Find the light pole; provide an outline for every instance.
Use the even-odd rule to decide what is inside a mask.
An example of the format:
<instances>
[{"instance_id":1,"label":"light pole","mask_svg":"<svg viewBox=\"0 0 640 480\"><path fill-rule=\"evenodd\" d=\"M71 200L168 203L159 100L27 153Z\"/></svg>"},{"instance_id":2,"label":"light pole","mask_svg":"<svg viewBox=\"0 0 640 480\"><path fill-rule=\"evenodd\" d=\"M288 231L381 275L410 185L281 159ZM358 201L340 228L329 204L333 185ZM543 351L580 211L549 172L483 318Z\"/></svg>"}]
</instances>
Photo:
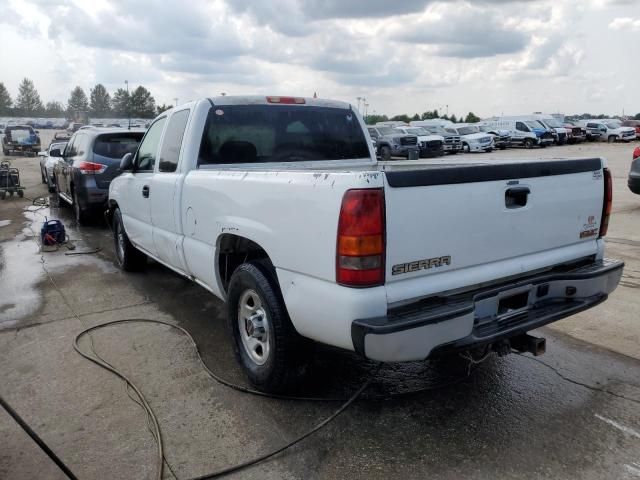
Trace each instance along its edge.
<instances>
[{"instance_id":1,"label":"light pole","mask_svg":"<svg viewBox=\"0 0 640 480\"><path fill-rule=\"evenodd\" d=\"M357 108L359 112L360 110L360 103L362 99L362 97L356 97L357 101Z\"/></svg>"},{"instance_id":2,"label":"light pole","mask_svg":"<svg viewBox=\"0 0 640 480\"><path fill-rule=\"evenodd\" d=\"M126 90L127 113L128 119L128 128L130 131L131 125L130 104L129 89L129 87L128 80L125 80Z\"/></svg>"},{"instance_id":3,"label":"light pole","mask_svg":"<svg viewBox=\"0 0 640 480\"><path fill-rule=\"evenodd\" d=\"M174 99L175 104L174 102L174 107L177 107L178 103L178 99L176 96Z\"/></svg>"}]
</instances>

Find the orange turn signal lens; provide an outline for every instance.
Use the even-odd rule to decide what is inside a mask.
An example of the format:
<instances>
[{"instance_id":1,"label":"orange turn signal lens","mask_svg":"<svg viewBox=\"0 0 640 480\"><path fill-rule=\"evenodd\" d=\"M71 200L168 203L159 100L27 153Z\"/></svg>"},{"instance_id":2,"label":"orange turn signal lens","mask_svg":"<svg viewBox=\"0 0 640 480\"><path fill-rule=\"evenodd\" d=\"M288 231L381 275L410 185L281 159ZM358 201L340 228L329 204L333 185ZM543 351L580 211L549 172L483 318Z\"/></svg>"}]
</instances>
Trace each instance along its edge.
<instances>
[{"instance_id":1,"label":"orange turn signal lens","mask_svg":"<svg viewBox=\"0 0 640 480\"><path fill-rule=\"evenodd\" d=\"M338 237L338 251L339 255L354 256L360 256L381 254L383 251L383 240L382 235L354 236L346 236L342 235Z\"/></svg>"}]
</instances>

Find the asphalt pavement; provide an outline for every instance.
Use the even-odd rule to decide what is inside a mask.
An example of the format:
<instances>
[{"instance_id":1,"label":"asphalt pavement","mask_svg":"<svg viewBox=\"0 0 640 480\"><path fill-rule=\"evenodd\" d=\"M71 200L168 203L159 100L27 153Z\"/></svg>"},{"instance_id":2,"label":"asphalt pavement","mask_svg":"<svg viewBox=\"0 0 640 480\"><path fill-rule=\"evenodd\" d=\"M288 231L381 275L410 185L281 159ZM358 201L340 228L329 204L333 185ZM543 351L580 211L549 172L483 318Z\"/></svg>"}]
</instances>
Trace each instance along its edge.
<instances>
[{"instance_id":1,"label":"asphalt pavement","mask_svg":"<svg viewBox=\"0 0 640 480\"><path fill-rule=\"evenodd\" d=\"M387 478L640 479L640 325L640 199L626 190L626 176L632 148L628 145L590 144L533 151L509 150L493 154L501 158L607 156L614 175L614 209L608 241L608 256L627 262L622 284L606 303L534 333L547 338L547 354L534 358L529 355L492 356L475 366L462 358L377 366L350 353L319 346L309 352L311 363L305 379L295 390L300 395L345 398L373 376L372 383L357 402L319 433L271 460L228 477L253 479ZM116 269L110 229L103 225L77 227L70 209L51 198L49 207L33 206L31 201L48 193L40 181L37 158L10 157L21 170L28 199L11 198L0 202L0 393L81 479L153 479L156 447L143 410L130 399L122 382L79 356L73 349L73 339L83 329L112 320L130 318L158 319L181 326L191 333L211 370L237 383L246 382L232 355L225 323L224 305L201 288L153 262L144 274L126 274ZM165 478L189 479L248 459L284 444L333 413L341 402L308 402L267 399L236 391L215 382L204 372L187 338L167 326L128 324L103 329L91 335L97 353L135 380L158 416L165 445ZM6 413L0 411L0 479L56 479L65 477ZM62 218L75 249L41 253L34 237L44 219Z\"/></svg>"}]
</instances>

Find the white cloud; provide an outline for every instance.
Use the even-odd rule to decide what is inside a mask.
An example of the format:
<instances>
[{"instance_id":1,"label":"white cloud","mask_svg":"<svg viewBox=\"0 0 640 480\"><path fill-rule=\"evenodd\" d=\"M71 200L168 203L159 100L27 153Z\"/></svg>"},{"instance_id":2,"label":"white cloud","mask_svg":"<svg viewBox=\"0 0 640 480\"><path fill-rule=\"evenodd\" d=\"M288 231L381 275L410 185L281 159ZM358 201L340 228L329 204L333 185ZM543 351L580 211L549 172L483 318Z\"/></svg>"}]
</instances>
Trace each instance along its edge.
<instances>
[{"instance_id":1,"label":"white cloud","mask_svg":"<svg viewBox=\"0 0 640 480\"><path fill-rule=\"evenodd\" d=\"M483 116L502 110L538 111L543 109L610 111L623 105L627 111L640 111L640 94L632 82L640 76L640 64L629 60L635 46L627 33L640 29L635 3L627 0L542 0L534 2L513 0L411 0L396 3L383 0L195 0L180 3L155 0L0 0L0 64L14 66L1 72L0 79L14 95L23 76L33 78L44 100L66 100L70 91L77 83L87 90L99 81L112 91L128 79L132 85L145 84L161 103L218 93L266 93L312 95L315 90L323 96L352 100L357 96L366 96L373 110L392 114L446 107L458 115L471 110ZM594 72L609 72L623 88L606 90L606 81ZM607 26L620 34L607 34Z\"/></svg>"},{"instance_id":2,"label":"white cloud","mask_svg":"<svg viewBox=\"0 0 640 480\"><path fill-rule=\"evenodd\" d=\"M636 31L640 30L640 18L635 19L630 17L620 17L616 18L609 23L609 28L615 30L631 30Z\"/></svg>"}]
</instances>

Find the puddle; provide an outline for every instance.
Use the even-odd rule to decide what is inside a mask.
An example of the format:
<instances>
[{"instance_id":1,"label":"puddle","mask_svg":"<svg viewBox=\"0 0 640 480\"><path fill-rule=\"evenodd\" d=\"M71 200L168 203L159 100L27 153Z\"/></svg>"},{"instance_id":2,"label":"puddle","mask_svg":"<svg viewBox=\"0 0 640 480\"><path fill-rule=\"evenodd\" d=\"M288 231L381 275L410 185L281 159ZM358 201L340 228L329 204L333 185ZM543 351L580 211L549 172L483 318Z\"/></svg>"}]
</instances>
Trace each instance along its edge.
<instances>
[{"instance_id":1,"label":"puddle","mask_svg":"<svg viewBox=\"0 0 640 480\"><path fill-rule=\"evenodd\" d=\"M43 301L43 292L37 285L47 278L42 266L43 257L46 267L52 275L59 274L78 266L93 266L105 273L114 273L118 270L111 264L94 255L80 255L68 256L64 253L70 251L64 246L53 252L42 252L33 237L38 239L41 225L46 219L59 218L53 208L28 206L24 213L26 219L23 230L14 239L0 243L0 329L13 327L21 320L35 313L41 308ZM89 250L91 246L86 244L82 234L68 222L65 222L67 233L73 240L77 251Z\"/></svg>"}]
</instances>

